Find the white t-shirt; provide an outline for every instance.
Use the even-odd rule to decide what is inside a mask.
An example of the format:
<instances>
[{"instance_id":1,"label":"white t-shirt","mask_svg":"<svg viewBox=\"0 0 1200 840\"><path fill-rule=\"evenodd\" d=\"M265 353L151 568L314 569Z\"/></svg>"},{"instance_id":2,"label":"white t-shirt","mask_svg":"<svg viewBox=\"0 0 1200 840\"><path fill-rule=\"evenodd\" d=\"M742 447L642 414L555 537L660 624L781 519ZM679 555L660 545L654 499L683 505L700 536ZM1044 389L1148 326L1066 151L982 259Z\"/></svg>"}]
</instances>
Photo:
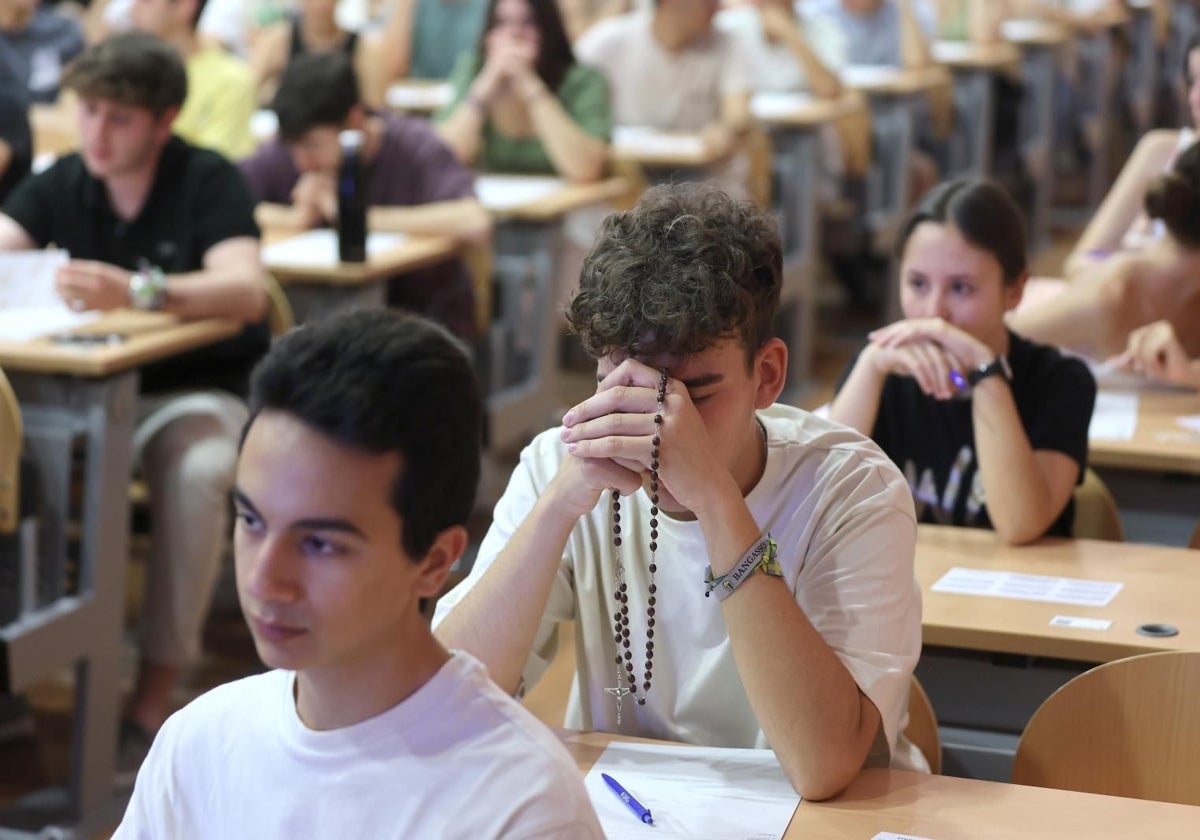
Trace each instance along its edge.
<instances>
[{"instance_id":1,"label":"white t-shirt","mask_svg":"<svg viewBox=\"0 0 1200 840\"><path fill-rule=\"evenodd\" d=\"M885 739L877 739L868 763L887 765L890 746L892 766L925 768L923 757L900 735L906 723L910 678L921 649L921 598L913 567L916 531L912 498L903 475L872 441L851 429L779 403L758 414L768 434L768 460L763 476L745 500L759 525L776 539L785 580L803 611L881 713ZM592 513L580 519L572 531L523 677L532 686L553 655L553 633L559 621L576 620L577 669L564 725L721 747L768 748L742 683L718 600L704 597L707 552L699 524L659 516L657 591L653 684L642 707L625 698L622 723L616 725L614 700L603 689L617 685L612 601L614 564L608 494ZM469 578L441 599L434 620L435 626L481 578L555 474L566 453L557 428L540 434L525 451L500 501ZM621 525L635 675L643 673L648 579L649 500L641 490L623 501ZM762 645L787 645L787 639L762 639Z\"/></svg>"},{"instance_id":2,"label":"white t-shirt","mask_svg":"<svg viewBox=\"0 0 1200 840\"><path fill-rule=\"evenodd\" d=\"M754 66L753 87L755 91L792 91L805 89L809 86L803 68L785 43L769 43L764 32L758 7L754 5L739 5L721 10L715 17L714 24L719 31L731 33L745 40ZM797 15L798 28L821 62L833 72L847 63L845 38L840 28L830 19L810 15L799 9Z\"/></svg>"},{"instance_id":3,"label":"white t-shirt","mask_svg":"<svg viewBox=\"0 0 1200 840\"><path fill-rule=\"evenodd\" d=\"M578 62L593 66L605 74L610 84L614 122L619 125L646 126L669 131L696 132L718 119L722 97L727 94L742 94L751 91L751 59L746 53L742 40L716 30L675 53L664 49L652 33L653 12L641 11L599 21L573 45Z\"/></svg>"},{"instance_id":4,"label":"white t-shirt","mask_svg":"<svg viewBox=\"0 0 1200 840\"><path fill-rule=\"evenodd\" d=\"M216 687L173 715L160 731L138 775L131 802L114 838L372 838L603 838L575 764L553 734L491 682L481 664L465 653L456 653L431 679L404 702L370 719L342 729L318 732L306 728L295 711L293 672L278 670Z\"/></svg>"}]
</instances>

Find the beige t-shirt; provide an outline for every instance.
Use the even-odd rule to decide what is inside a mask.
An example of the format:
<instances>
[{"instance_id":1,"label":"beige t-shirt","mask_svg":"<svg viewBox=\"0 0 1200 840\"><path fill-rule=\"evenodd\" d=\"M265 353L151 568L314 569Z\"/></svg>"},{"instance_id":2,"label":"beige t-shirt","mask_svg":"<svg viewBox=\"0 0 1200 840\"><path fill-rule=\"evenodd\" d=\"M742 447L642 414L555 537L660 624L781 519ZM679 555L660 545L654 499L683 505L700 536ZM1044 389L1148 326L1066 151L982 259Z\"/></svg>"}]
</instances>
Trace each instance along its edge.
<instances>
[{"instance_id":1,"label":"beige t-shirt","mask_svg":"<svg viewBox=\"0 0 1200 840\"><path fill-rule=\"evenodd\" d=\"M577 59L602 71L609 79L613 103L614 122L619 125L647 126L663 130L696 132L718 119L723 95L750 93L753 67L742 40L729 33L714 30L696 42L673 53L662 47L652 34L652 11L639 11L598 22L579 39L574 48Z\"/></svg>"}]
</instances>

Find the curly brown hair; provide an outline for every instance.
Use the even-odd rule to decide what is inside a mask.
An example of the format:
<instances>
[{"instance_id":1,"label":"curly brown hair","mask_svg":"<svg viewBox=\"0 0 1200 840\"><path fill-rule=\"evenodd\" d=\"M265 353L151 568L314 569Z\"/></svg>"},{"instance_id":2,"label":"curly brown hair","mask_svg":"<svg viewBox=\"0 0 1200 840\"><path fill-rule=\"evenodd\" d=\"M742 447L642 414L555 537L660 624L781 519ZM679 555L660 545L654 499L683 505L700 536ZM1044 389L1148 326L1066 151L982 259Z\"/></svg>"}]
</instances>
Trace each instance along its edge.
<instances>
[{"instance_id":1,"label":"curly brown hair","mask_svg":"<svg viewBox=\"0 0 1200 840\"><path fill-rule=\"evenodd\" d=\"M565 317L593 359L621 350L633 357L669 353L685 355L700 352L723 338L740 338L747 351L747 363L771 336L781 288L782 246L775 218L749 202L737 202L711 184L660 185L647 191L633 209L606 217L595 244L583 262L579 288L569 305Z\"/></svg>"}]
</instances>

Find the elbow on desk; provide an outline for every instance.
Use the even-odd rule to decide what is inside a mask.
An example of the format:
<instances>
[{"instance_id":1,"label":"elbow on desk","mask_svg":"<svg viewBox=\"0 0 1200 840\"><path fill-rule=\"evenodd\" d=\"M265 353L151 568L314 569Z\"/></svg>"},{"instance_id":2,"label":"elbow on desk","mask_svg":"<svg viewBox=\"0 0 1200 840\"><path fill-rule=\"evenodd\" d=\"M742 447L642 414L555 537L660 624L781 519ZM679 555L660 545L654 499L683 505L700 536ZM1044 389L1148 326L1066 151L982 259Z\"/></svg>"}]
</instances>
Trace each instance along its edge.
<instances>
[{"instance_id":1,"label":"elbow on desk","mask_svg":"<svg viewBox=\"0 0 1200 840\"><path fill-rule=\"evenodd\" d=\"M993 528L1003 542L1011 546L1020 546L1032 543L1043 536L1050 523L1042 525L1023 523L1009 523L993 519Z\"/></svg>"},{"instance_id":2,"label":"elbow on desk","mask_svg":"<svg viewBox=\"0 0 1200 840\"><path fill-rule=\"evenodd\" d=\"M851 761L821 761L817 767L802 767L800 761L790 762L780 757L781 764L794 789L805 801L822 801L832 798L843 791L862 768L862 760L856 764Z\"/></svg>"}]
</instances>

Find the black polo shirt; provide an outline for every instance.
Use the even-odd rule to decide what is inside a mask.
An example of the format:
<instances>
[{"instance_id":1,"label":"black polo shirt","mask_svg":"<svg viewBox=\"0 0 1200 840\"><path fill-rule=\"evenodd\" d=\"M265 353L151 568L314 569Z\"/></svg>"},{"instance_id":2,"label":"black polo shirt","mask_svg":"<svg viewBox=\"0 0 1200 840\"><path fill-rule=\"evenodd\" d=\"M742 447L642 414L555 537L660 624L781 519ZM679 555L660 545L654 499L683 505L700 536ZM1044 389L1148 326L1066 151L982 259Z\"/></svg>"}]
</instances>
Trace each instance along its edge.
<instances>
[{"instance_id":1,"label":"black polo shirt","mask_svg":"<svg viewBox=\"0 0 1200 840\"><path fill-rule=\"evenodd\" d=\"M125 222L111 208L104 183L90 175L79 153L64 157L43 173L28 178L16 188L5 203L2 211L21 225L41 248L53 243L69 252L72 258L101 261L134 271L142 258L171 274L202 270L204 255L211 247L229 238L260 235L254 219L254 204L239 169L214 152L193 147L173 136L164 147L150 194L137 217ZM247 326L239 336L141 368L143 393L217 387L244 396L251 367L270 345L266 322Z\"/></svg>"}]
</instances>

